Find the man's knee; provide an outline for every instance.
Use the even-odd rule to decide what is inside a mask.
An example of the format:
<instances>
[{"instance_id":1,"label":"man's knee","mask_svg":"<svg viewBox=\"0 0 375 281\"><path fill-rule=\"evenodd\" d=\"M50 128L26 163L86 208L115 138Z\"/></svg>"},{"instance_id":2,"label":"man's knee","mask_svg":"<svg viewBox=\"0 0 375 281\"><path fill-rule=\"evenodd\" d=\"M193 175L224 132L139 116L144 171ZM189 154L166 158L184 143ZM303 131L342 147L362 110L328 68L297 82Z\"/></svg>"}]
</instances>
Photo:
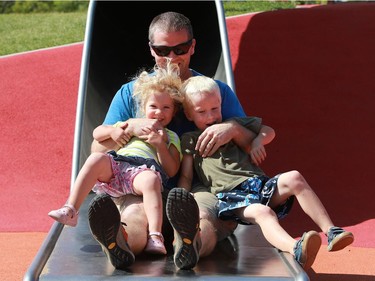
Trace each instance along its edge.
<instances>
[{"instance_id":1,"label":"man's knee","mask_svg":"<svg viewBox=\"0 0 375 281\"><path fill-rule=\"evenodd\" d=\"M210 233L213 233L215 236L215 241L219 241L223 240L229 236L234 232L237 227L238 223L234 221L230 220L226 221L222 220L217 217L217 214L214 214L206 209L200 209L200 213L201 223L200 221L201 228Z\"/></svg>"},{"instance_id":2,"label":"man's knee","mask_svg":"<svg viewBox=\"0 0 375 281\"><path fill-rule=\"evenodd\" d=\"M142 201L138 202L138 200L131 200L131 198L128 198L125 202L120 205L120 210L122 222L126 224L132 223L132 222L147 226L147 218L144 210L143 203ZM133 196L131 195L126 195L129 196ZM137 199L139 198L135 198L133 199Z\"/></svg>"},{"instance_id":3,"label":"man's knee","mask_svg":"<svg viewBox=\"0 0 375 281\"><path fill-rule=\"evenodd\" d=\"M225 239L231 235L232 234L233 234L238 225L238 223L234 221L231 220L225 221L218 219L219 226L217 226L217 240L220 241Z\"/></svg>"},{"instance_id":4,"label":"man's knee","mask_svg":"<svg viewBox=\"0 0 375 281\"><path fill-rule=\"evenodd\" d=\"M124 227L127 233L128 237L128 243L130 248L135 255L142 253L145 246L147 242L148 230L148 223L147 218L144 211L142 199L143 198L139 196L127 195L115 200L120 210L121 218L121 222L124 223Z\"/></svg>"}]
</instances>

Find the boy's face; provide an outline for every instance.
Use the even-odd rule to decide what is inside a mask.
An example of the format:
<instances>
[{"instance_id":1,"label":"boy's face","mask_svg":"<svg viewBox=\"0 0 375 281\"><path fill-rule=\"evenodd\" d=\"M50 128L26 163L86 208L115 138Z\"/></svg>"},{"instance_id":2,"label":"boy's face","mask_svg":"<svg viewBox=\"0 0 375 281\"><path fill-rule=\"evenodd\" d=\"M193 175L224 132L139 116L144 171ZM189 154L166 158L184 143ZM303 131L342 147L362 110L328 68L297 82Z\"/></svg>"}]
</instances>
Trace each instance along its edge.
<instances>
[{"instance_id":1,"label":"boy's face","mask_svg":"<svg viewBox=\"0 0 375 281\"><path fill-rule=\"evenodd\" d=\"M175 111L175 105L173 100L168 93L158 92L154 92L149 95L147 102L145 104L145 114L147 118L152 119L157 119L163 127L167 126L173 118Z\"/></svg>"},{"instance_id":2,"label":"boy's face","mask_svg":"<svg viewBox=\"0 0 375 281\"><path fill-rule=\"evenodd\" d=\"M191 121L193 121L198 129L203 130L210 126L214 124L220 123L222 122L221 107L221 97L219 93L215 92L208 93L204 92L202 93L193 95L189 100L185 109L185 114L187 118Z\"/></svg>"}]
</instances>

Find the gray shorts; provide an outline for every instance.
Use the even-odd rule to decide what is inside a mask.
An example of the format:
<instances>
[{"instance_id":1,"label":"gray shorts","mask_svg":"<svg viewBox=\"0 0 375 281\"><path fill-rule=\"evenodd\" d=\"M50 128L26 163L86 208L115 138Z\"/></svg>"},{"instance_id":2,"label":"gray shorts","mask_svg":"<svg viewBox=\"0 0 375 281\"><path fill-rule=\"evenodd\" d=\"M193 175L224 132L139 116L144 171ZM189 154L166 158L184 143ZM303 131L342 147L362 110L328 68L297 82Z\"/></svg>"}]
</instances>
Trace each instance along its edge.
<instances>
[{"instance_id":1,"label":"gray shorts","mask_svg":"<svg viewBox=\"0 0 375 281\"><path fill-rule=\"evenodd\" d=\"M203 218L205 218L211 222L216 232L217 237L218 241L220 241L226 238L232 234L238 225L237 222L228 220L229 221L222 220L218 218L218 198L213 194L208 191L207 187L200 185L195 185L191 191L194 195L196 201L200 210L200 211L204 213Z\"/></svg>"}]
</instances>

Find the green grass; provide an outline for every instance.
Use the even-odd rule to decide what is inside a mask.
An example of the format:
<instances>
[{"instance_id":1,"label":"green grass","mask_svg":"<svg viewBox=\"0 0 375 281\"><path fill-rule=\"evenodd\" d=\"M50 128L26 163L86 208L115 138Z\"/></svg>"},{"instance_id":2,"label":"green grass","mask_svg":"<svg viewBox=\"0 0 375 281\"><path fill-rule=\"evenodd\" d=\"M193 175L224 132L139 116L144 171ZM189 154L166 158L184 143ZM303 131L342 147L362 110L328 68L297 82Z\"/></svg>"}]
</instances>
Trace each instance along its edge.
<instances>
[{"instance_id":1,"label":"green grass","mask_svg":"<svg viewBox=\"0 0 375 281\"><path fill-rule=\"evenodd\" d=\"M63 13L47 13L25 14L0 14L0 56L15 53L50 47L83 41L84 37L87 13L85 12Z\"/></svg>"},{"instance_id":2,"label":"green grass","mask_svg":"<svg viewBox=\"0 0 375 281\"><path fill-rule=\"evenodd\" d=\"M296 6L295 1L273 1L275 2L267 1L224 1L223 4L226 16L231 16L253 12L268 11L280 9L284 9L293 8Z\"/></svg>"},{"instance_id":3,"label":"green grass","mask_svg":"<svg viewBox=\"0 0 375 281\"><path fill-rule=\"evenodd\" d=\"M73 43L82 42L84 39L87 11L79 11L81 12L63 13L42 13L20 14L0 14L0 56L27 51ZM230 16L252 12L264 11L287 8L293 8L295 5L293 1L277 1L273 2L265 1L223 1L226 16Z\"/></svg>"}]
</instances>

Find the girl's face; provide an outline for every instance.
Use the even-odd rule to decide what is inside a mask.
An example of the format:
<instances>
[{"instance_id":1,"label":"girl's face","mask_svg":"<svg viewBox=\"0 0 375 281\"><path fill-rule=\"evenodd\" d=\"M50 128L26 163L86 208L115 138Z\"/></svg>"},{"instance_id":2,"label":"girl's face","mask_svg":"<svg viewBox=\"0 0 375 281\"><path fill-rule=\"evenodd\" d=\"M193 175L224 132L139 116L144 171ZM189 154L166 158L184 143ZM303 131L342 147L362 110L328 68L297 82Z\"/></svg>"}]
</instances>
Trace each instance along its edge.
<instances>
[{"instance_id":1,"label":"girl's face","mask_svg":"<svg viewBox=\"0 0 375 281\"><path fill-rule=\"evenodd\" d=\"M191 121L193 121L198 129L203 130L210 126L214 124L220 123L222 122L221 107L221 101L220 94L215 92L216 93L202 93L194 95L189 99L187 107L185 110L186 117Z\"/></svg>"},{"instance_id":2,"label":"girl's face","mask_svg":"<svg viewBox=\"0 0 375 281\"><path fill-rule=\"evenodd\" d=\"M154 91L149 97L145 105L145 114L147 118L152 119L156 119L160 122L163 127L167 126L173 118L175 111L175 106L174 101L169 94L161 92Z\"/></svg>"}]
</instances>

